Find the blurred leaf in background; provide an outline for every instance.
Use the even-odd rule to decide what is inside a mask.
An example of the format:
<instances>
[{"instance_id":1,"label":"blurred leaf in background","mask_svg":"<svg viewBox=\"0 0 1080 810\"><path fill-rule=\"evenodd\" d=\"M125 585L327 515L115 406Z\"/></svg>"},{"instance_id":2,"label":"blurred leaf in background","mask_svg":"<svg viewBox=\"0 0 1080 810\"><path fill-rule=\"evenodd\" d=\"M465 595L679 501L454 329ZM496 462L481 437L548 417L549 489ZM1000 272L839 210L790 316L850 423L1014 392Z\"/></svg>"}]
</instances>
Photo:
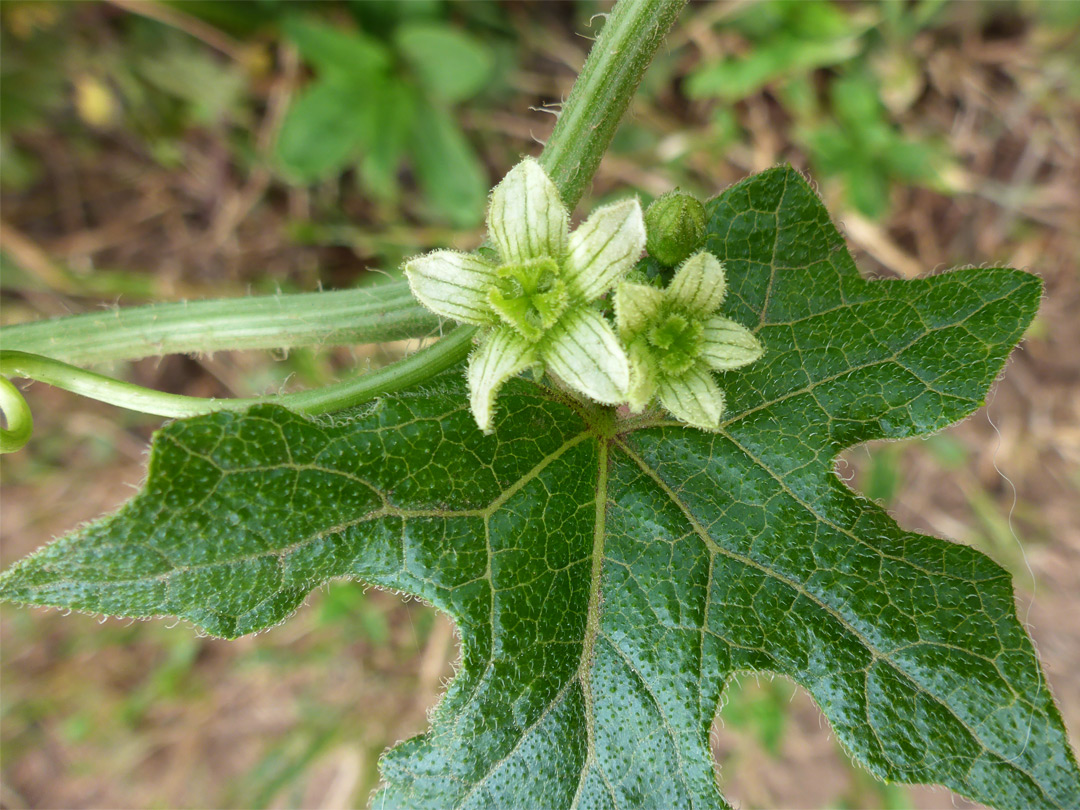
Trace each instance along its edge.
<instances>
[{"instance_id":1,"label":"blurred leaf in background","mask_svg":"<svg viewBox=\"0 0 1080 810\"><path fill-rule=\"evenodd\" d=\"M298 48L301 56L313 69L316 77L294 99L285 117L276 145L276 158L286 176L296 183L305 184L321 180L338 173L357 158L362 148L371 141L377 126L379 92L386 81L391 56L378 41L359 32L342 30L337 26L314 19L292 18L283 23L283 36Z\"/></svg>"},{"instance_id":2,"label":"blurred leaf in background","mask_svg":"<svg viewBox=\"0 0 1080 810\"><path fill-rule=\"evenodd\" d=\"M806 151L818 181L836 180L843 188L845 202L867 217L878 219L888 214L890 189L897 182L949 191L942 179L950 164L944 147L936 141L904 132L893 119L907 111L922 92L921 62L910 50L911 41L936 18L948 0L888 0L879 4L851 5L825 0L777 0L746 5L721 27L737 35L741 51L701 65L688 76L687 91L692 98L737 102L763 91L770 93L790 117L791 139ZM737 121L730 108L722 103L712 117L718 146L737 140Z\"/></svg>"},{"instance_id":3,"label":"blurred leaf in background","mask_svg":"<svg viewBox=\"0 0 1080 810\"><path fill-rule=\"evenodd\" d=\"M398 171L408 161L434 215L456 227L474 227L482 218L488 187L487 171L452 113L454 105L480 94L490 79L496 62L490 48L481 40L451 26L441 6L427 3L385 4L351 4L361 28L350 28L312 17L287 17L283 24L284 37L295 45L316 76L289 107L277 142L276 158L286 178L305 184L325 180L356 164L363 189L382 202L395 203L399 194ZM363 30L365 26L383 36L372 35Z\"/></svg>"},{"instance_id":4,"label":"blurred leaf in background","mask_svg":"<svg viewBox=\"0 0 1080 810\"><path fill-rule=\"evenodd\" d=\"M38 178L42 166L31 153L14 142L14 133L39 131L45 127L47 117L62 105L65 79L62 60L62 40L57 36L49 34L62 23L62 9L53 3L10 2L0 5L0 51L4 54L0 64L0 181L4 188L16 190L26 188Z\"/></svg>"},{"instance_id":5,"label":"blurred leaf in background","mask_svg":"<svg viewBox=\"0 0 1080 810\"><path fill-rule=\"evenodd\" d=\"M772 758L781 757L781 746L788 720L788 706L796 692L796 685L784 678L746 678L732 680L725 693L724 703L718 714L718 720L724 725L743 732L755 740L762 750Z\"/></svg>"},{"instance_id":6,"label":"blurred leaf in background","mask_svg":"<svg viewBox=\"0 0 1080 810\"><path fill-rule=\"evenodd\" d=\"M714 97L728 102L740 100L775 82L789 80L817 68L841 63L855 56L861 49L860 37L873 25L874 15L866 9L850 12L827 0L779 0L748 5L725 25L741 35L747 45L744 52L729 55L718 61L702 65L688 79L687 93L694 98Z\"/></svg>"},{"instance_id":7,"label":"blurred leaf in background","mask_svg":"<svg viewBox=\"0 0 1080 810\"><path fill-rule=\"evenodd\" d=\"M876 220L888 213L890 189L894 181L934 187L945 163L944 151L935 143L907 138L888 120L888 112L880 100L879 89L874 79L861 72L837 77L830 86L831 117L817 124L807 124L801 134L817 176L838 178L843 182L847 201L861 213Z\"/></svg>"},{"instance_id":8,"label":"blurred leaf in background","mask_svg":"<svg viewBox=\"0 0 1080 810\"><path fill-rule=\"evenodd\" d=\"M252 119L247 75L239 66L223 59L187 34L140 16L119 12L110 20L117 30L107 30L105 17L93 6L57 3L4 3L2 13L3 60L0 64L0 134L6 147L0 173L5 189L21 190L38 176L19 167L20 161L29 166L33 158L17 142L50 132L78 145L79 149L94 152L109 146L95 141L94 134L111 131L136 135L163 166L176 165L180 151L175 141L190 127L250 126ZM108 49L97 47L97 37L110 39Z\"/></svg>"}]
</instances>

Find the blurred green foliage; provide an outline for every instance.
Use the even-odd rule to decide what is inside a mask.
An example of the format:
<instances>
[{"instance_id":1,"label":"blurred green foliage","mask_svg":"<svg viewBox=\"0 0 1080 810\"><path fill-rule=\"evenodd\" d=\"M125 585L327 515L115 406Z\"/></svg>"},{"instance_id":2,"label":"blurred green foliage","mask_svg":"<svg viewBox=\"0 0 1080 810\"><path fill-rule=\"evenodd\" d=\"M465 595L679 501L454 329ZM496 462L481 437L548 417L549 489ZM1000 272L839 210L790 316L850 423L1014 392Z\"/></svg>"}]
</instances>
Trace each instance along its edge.
<instances>
[{"instance_id":1,"label":"blurred green foliage","mask_svg":"<svg viewBox=\"0 0 1080 810\"><path fill-rule=\"evenodd\" d=\"M766 90L775 95L792 120L792 136L807 152L817 178L839 178L849 205L870 218L881 218L889 212L889 190L898 181L948 191L940 179L948 165L948 157L940 142L903 132L894 118L909 109L920 90L918 59L910 51L911 41L939 15L948 0L888 0L879 4L843 4L827 0L779 0L742 6L723 26L739 36L746 50L697 67L687 78L687 92L692 98L717 99L729 105ZM730 107L718 108L715 124L721 142L730 142L739 135Z\"/></svg>"},{"instance_id":2,"label":"blurred green foliage","mask_svg":"<svg viewBox=\"0 0 1080 810\"><path fill-rule=\"evenodd\" d=\"M0 141L3 145L0 181L5 190L21 190L40 178L42 168L31 152L15 142L18 135L24 139L52 135L63 139L68 148L81 154L100 152L112 145L98 137L107 134L135 139L165 169L180 165L179 138L192 127L217 127L246 133L254 120L247 75L241 66L229 63L185 33L135 15L124 14L115 21L119 31L101 30L99 18L90 26L84 18L86 10L80 4L13 2L0 5L0 109ZM119 34L115 47L103 47L95 40Z\"/></svg>"},{"instance_id":3,"label":"blurred green foliage","mask_svg":"<svg viewBox=\"0 0 1080 810\"><path fill-rule=\"evenodd\" d=\"M382 40L357 29L350 30L312 17L288 17L283 24L284 34L312 68L316 77L289 106L277 143L276 159L286 177L305 184L333 176L356 163L364 189L383 202L395 202L399 194L398 170L407 159L435 215L457 227L473 226L482 219L488 187L487 173L452 112L453 105L478 95L491 79L495 64L493 52L483 41L449 25L433 4L404 3L388 6L351 5L358 17L372 28L390 28Z\"/></svg>"},{"instance_id":4,"label":"blurred green foliage","mask_svg":"<svg viewBox=\"0 0 1080 810\"><path fill-rule=\"evenodd\" d=\"M941 188L936 181L944 165L944 153L932 142L914 140L900 132L888 119L887 110L880 100L880 90L875 80L860 72L839 76L830 85L831 117L805 126L803 137L816 171L824 176L842 179L847 201L861 213L872 218L880 218L889 212L889 194L893 183L898 182Z\"/></svg>"},{"instance_id":5,"label":"blurred green foliage","mask_svg":"<svg viewBox=\"0 0 1080 810\"><path fill-rule=\"evenodd\" d=\"M3 4L2 15L3 58L0 76L0 182L9 190L25 189L42 175L33 154L18 145L16 135L27 137L50 129L95 150L94 135L109 132L137 137L162 167L173 168L183 162L179 138L193 128L225 129L233 162L245 167L255 160L257 111L264 104L265 83L278 43L297 49L307 73L285 113L273 149L273 164L286 182L306 187L355 170L361 192L380 204L400 205L404 168L420 190L422 216L457 227L472 227L481 221L490 179L484 162L459 121L458 106L482 95L490 102L506 92L505 77L516 55L504 13L498 3L394 2L295 2L263 0L249 3L188 2L163 4L184 18L215 26L240 44L231 61L177 27L123 11L96 15L88 26L80 4L14 2Z\"/></svg>"},{"instance_id":6,"label":"blurred green foliage","mask_svg":"<svg viewBox=\"0 0 1080 810\"><path fill-rule=\"evenodd\" d=\"M737 731L743 740L753 742L774 764L757 761L738 750L726 761L720 763L721 779L730 771L747 768L764 770L781 767L786 755L783 746L791 725L792 706L797 699L809 701L809 696L789 679L782 677L741 677L730 681L724 693L724 702L718 714L718 720L725 729ZM838 761L844 763L848 783L828 806L837 810L858 810L862 808L879 807L883 810L908 810L912 805L907 788L902 785L883 783L853 764L842 751L839 743L834 741ZM744 801L743 806L758 807L757 803Z\"/></svg>"},{"instance_id":7,"label":"blurred green foliage","mask_svg":"<svg viewBox=\"0 0 1080 810\"><path fill-rule=\"evenodd\" d=\"M873 17L864 9L849 13L829 0L784 0L777 2L748 4L723 24L743 36L748 44L748 51L724 57L719 61L703 65L689 75L687 88L690 95L697 98L714 97L730 102L738 101L757 92L773 82L797 79L814 69L844 62L860 54L862 35L872 27Z\"/></svg>"},{"instance_id":8,"label":"blurred green foliage","mask_svg":"<svg viewBox=\"0 0 1080 810\"><path fill-rule=\"evenodd\" d=\"M52 40L36 35L39 28L53 27L60 15L58 10L47 4L33 6L23 3L0 4L0 137L0 184L7 188L23 188L31 184L39 174L40 168L28 152L14 144L12 137L14 132L40 130L48 116L64 103L65 76Z\"/></svg>"},{"instance_id":9,"label":"blurred green foliage","mask_svg":"<svg viewBox=\"0 0 1080 810\"><path fill-rule=\"evenodd\" d=\"M726 688L724 703L719 713L719 719L726 726L740 731L755 740L770 757L777 758L781 756L781 747L788 720L788 707L796 692L796 686L786 678L734 679Z\"/></svg>"}]
</instances>

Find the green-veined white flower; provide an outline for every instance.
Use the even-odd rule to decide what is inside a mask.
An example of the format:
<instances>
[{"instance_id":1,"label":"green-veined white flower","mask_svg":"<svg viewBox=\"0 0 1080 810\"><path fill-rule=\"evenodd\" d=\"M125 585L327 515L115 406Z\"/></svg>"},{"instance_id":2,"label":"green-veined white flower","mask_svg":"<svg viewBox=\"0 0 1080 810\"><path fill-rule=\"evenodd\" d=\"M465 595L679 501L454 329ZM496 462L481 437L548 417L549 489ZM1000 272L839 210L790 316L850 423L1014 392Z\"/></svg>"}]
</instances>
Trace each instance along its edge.
<instances>
[{"instance_id":1,"label":"green-veined white flower","mask_svg":"<svg viewBox=\"0 0 1080 810\"><path fill-rule=\"evenodd\" d=\"M716 431L724 410L724 397L711 372L735 369L756 361L763 353L763 348L755 336L742 325L716 314L727 292L723 264L710 253L701 251L688 258L680 265L666 290L631 282L620 283L615 298L616 322L620 337L627 346L631 372L628 399L632 411L641 413L657 395L664 408L677 418L698 428Z\"/></svg>"},{"instance_id":2,"label":"green-veined white flower","mask_svg":"<svg viewBox=\"0 0 1080 810\"><path fill-rule=\"evenodd\" d=\"M439 315L487 328L469 362L467 375L472 411L481 430L491 431L496 395L506 380L530 367L547 369L576 391L601 404L624 403L630 383L629 361L610 324L592 303L609 290L635 265L644 248L646 235L640 203L634 197L597 209L571 234L568 213L554 184L536 160L527 158L516 165L492 191L487 218L489 237L499 254L497 263L476 255L441 249L409 260L404 269L416 299Z\"/></svg>"}]
</instances>

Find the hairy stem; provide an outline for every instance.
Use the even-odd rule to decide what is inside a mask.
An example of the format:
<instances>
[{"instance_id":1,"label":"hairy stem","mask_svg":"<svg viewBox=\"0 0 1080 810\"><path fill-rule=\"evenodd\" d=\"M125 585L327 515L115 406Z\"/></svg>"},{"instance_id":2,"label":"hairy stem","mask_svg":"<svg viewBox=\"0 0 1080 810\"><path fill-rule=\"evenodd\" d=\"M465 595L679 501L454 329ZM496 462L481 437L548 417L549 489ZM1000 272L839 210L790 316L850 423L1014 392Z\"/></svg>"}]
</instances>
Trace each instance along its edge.
<instances>
[{"instance_id":1,"label":"hairy stem","mask_svg":"<svg viewBox=\"0 0 1080 810\"><path fill-rule=\"evenodd\" d=\"M90 313L0 328L4 348L43 355L78 365L179 353L197 353L223 350L289 348L305 346L369 343L430 335L438 328L439 318L417 304L405 283L391 283L363 289L160 304Z\"/></svg>"},{"instance_id":2,"label":"hairy stem","mask_svg":"<svg viewBox=\"0 0 1080 810\"><path fill-rule=\"evenodd\" d=\"M573 209L587 188L646 70L667 33L687 0L620 0L609 14L560 114L556 125L539 159L559 190L569 209Z\"/></svg>"}]
</instances>

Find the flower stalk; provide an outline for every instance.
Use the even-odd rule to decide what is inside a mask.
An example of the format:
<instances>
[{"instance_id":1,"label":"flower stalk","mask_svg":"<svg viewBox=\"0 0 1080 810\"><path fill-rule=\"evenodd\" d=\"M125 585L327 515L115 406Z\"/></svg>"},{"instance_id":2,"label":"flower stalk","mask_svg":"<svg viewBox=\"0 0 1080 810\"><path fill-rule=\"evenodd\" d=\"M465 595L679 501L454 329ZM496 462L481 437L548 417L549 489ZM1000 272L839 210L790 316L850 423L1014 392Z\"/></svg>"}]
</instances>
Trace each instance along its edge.
<instances>
[{"instance_id":1,"label":"flower stalk","mask_svg":"<svg viewBox=\"0 0 1080 810\"><path fill-rule=\"evenodd\" d=\"M259 404L277 404L302 413L320 414L356 406L374 398L423 381L459 363L466 358L471 347L474 329L466 327L457 329L428 348L415 353L392 365L322 387L291 394L246 398L220 399L195 397L165 393L115 379L44 356L10 350L0 350L0 407L8 424L0 435L0 452L7 453L20 449L30 437L32 420L24 399L7 377L28 378L123 408L149 414L173 418L185 418L223 410L241 411Z\"/></svg>"}]
</instances>

